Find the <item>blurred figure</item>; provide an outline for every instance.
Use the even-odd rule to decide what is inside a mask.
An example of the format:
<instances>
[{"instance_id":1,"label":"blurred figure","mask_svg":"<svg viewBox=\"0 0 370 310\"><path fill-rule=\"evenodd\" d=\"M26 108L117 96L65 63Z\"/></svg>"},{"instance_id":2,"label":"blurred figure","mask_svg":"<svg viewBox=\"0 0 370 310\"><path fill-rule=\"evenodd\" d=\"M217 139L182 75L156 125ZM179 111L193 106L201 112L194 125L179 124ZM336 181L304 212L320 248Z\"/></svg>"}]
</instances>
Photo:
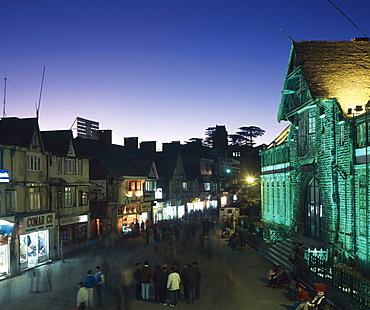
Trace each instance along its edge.
<instances>
[{"instance_id":1,"label":"blurred figure","mask_svg":"<svg viewBox=\"0 0 370 310\"><path fill-rule=\"evenodd\" d=\"M97 306L101 306L102 302L102 287L105 280L104 274L101 272L101 268L100 266L96 266L95 280L96 284L97 300Z\"/></svg>"},{"instance_id":2,"label":"blurred figure","mask_svg":"<svg viewBox=\"0 0 370 310\"><path fill-rule=\"evenodd\" d=\"M140 299L142 298L141 289L142 291L141 282L141 264L137 262L136 267L134 274L135 290L135 299L139 300Z\"/></svg>"},{"instance_id":3,"label":"blurred figure","mask_svg":"<svg viewBox=\"0 0 370 310\"><path fill-rule=\"evenodd\" d=\"M77 302L77 309L79 310L83 310L86 308L87 296L87 292L84 286L84 284L83 282L79 282L78 285L79 289L77 293L76 304Z\"/></svg>"},{"instance_id":4,"label":"blurred figure","mask_svg":"<svg viewBox=\"0 0 370 310\"><path fill-rule=\"evenodd\" d=\"M197 276L197 281L195 287L195 300L199 300L200 298L200 283L202 279L200 269L199 269L197 261L195 261L192 263L192 267L196 270Z\"/></svg>"},{"instance_id":5,"label":"blurred figure","mask_svg":"<svg viewBox=\"0 0 370 310\"><path fill-rule=\"evenodd\" d=\"M52 291L52 274L53 272L51 264L50 263L47 267L46 272L46 291Z\"/></svg>"},{"instance_id":6,"label":"blurred figure","mask_svg":"<svg viewBox=\"0 0 370 310\"><path fill-rule=\"evenodd\" d=\"M159 301L161 305L167 305L166 301L167 297L167 287L168 275L168 271L167 266L163 266L159 275L158 276L158 293Z\"/></svg>"},{"instance_id":7,"label":"blurred figure","mask_svg":"<svg viewBox=\"0 0 370 310\"><path fill-rule=\"evenodd\" d=\"M119 290L121 294L122 298L122 300L121 304L123 305L123 309L128 310L130 309L130 288L133 282L133 274L130 269L127 266L121 273L120 281L119 286Z\"/></svg>"}]
</instances>

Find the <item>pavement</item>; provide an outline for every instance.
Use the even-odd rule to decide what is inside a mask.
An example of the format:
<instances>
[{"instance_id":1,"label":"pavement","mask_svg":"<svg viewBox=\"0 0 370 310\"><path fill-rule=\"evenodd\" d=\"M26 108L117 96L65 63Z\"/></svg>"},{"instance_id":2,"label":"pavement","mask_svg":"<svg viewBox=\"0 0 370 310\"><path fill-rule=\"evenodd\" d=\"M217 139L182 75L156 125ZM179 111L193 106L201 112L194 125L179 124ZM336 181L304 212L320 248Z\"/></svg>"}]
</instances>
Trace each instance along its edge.
<instances>
[{"instance_id":1,"label":"pavement","mask_svg":"<svg viewBox=\"0 0 370 310\"><path fill-rule=\"evenodd\" d=\"M197 260L202 273L201 296L194 304L187 304L185 300L180 299L178 307L185 310L190 309L215 310L219 309L248 310L266 310L293 309L292 304L285 296L286 290L267 287L268 282L267 276L271 263L248 245L245 250L231 250L224 239L220 238L221 232L217 231L215 236L183 236L182 241L172 244L160 243L160 253L155 254L153 246L146 245L144 236L126 240L120 245L110 249L101 249L97 248L81 253L75 253L73 257L66 258L66 262L56 261L51 263L53 271L52 281L53 291L46 291L46 266L39 267L40 274L38 287L39 293L29 293L31 270L18 276L0 281L0 301L1 309L10 310L76 309L75 302L78 282L83 281L88 269L94 270L96 265L100 265L107 278L103 294L103 304L100 309L109 309L127 310L168 309L152 299L148 301L137 300L133 299L133 286L129 294L130 298L124 304L119 284L120 276L124 270L134 270L136 262L149 261L152 268L156 265L166 263L170 266L177 261L181 270L183 264ZM105 257L106 263L102 263L101 257ZM151 298L155 296L151 286Z\"/></svg>"}]
</instances>

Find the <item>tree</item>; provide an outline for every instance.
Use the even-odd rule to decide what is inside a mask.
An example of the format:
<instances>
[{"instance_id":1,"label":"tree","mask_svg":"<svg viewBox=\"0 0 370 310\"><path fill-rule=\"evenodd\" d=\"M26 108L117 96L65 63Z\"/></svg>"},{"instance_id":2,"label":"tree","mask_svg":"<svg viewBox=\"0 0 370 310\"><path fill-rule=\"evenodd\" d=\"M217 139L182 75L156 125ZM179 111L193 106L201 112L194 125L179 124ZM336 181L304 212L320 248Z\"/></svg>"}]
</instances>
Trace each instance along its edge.
<instances>
[{"instance_id":1,"label":"tree","mask_svg":"<svg viewBox=\"0 0 370 310\"><path fill-rule=\"evenodd\" d=\"M252 146L256 143L253 142L254 138L264 135L265 131L259 127L255 126L244 126L237 129L241 130L236 133L236 134L240 136L241 141L239 145L247 145Z\"/></svg>"},{"instance_id":2,"label":"tree","mask_svg":"<svg viewBox=\"0 0 370 310\"><path fill-rule=\"evenodd\" d=\"M229 136L228 134L229 141L229 145L242 145L242 143L244 140L244 138L237 134L230 134Z\"/></svg>"},{"instance_id":3,"label":"tree","mask_svg":"<svg viewBox=\"0 0 370 310\"><path fill-rule=\"evenodd\" d=\"M208 147L212 147L213 145L214 133L216 129L216 127L208 127L206 130L206 134L205 132L206 137L203 141L203 145Z\"/></svg>"}]
</instances>

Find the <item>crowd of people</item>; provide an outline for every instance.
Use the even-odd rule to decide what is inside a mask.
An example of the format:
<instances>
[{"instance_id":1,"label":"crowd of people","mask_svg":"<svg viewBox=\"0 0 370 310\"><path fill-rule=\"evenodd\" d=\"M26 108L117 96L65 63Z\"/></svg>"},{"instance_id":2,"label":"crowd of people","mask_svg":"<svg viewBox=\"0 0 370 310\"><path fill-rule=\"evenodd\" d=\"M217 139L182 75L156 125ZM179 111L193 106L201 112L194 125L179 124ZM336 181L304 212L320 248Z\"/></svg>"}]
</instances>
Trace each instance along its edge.
<instances>
[{"instance_id":1,"label":"crowd of people","mask_svg":"<svg viewBox=\"0 0 370 310\"><path fill-rule=\"evenodd\" d=\"M190 304L193 303L200 298L200 293L201 273L196 260L191 264L184 264L181 272L176 262L170 267L166 264L162 264L155 266L154 270L149 266L149 262L145 261L143 267L140 262L136 264L136 268L134 272L135 290L135 299L139 300L148 301L150 300L150 284L153 283L154 287L154 300L158 302L162 305L168 305L171 307L176 307L178 303L178 299L183 297L186 302ZM183 291L183 295L181 295L181 291ZM167 302L169 298L169 303Z\"/></svg>"}]
</instances>

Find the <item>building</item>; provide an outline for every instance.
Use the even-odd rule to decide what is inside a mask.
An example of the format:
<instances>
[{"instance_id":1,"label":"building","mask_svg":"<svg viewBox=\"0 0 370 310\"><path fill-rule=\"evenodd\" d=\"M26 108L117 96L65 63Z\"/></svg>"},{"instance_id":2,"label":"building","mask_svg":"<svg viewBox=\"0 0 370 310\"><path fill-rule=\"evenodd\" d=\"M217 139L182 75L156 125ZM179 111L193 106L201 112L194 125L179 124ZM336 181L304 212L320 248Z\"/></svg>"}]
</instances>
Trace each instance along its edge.
<instances>
[{"instance_id":1,"label":"building","mask_svg":"<svg viewBox=\"0 0 370 310\"><path fill-rule=\"evenodd\" d=\"M370 275L370 264L369 171L370 151L369 118L370 43L367 37L348 41L309 41L293 42L278 115L278 121L286 121L290 124L262 153L262 216L265 224L273 224L322 242L330 249L330 255L334 261L356 266L365 274Z\"/></svg>"}]
</instances>

